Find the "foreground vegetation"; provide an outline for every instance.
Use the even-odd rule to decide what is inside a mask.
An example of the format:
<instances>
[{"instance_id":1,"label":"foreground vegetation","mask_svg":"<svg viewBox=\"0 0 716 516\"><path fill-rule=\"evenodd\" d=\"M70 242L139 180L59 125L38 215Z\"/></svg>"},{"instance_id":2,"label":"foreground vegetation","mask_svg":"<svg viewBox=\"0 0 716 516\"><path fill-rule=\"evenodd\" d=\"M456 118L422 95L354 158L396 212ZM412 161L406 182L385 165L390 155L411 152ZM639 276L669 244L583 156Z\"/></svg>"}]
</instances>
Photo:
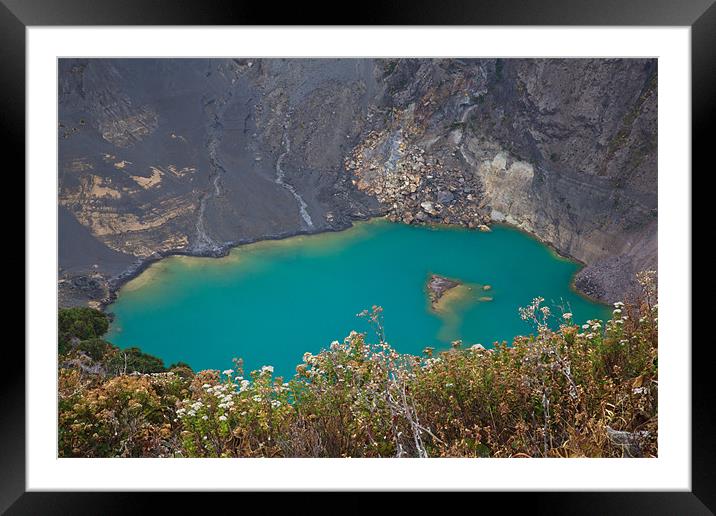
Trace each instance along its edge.
<instances>
[{"instance_id":1,"label":"foreground vegetation","mask_svg":"<svg viewBox=\"0 0 716 516\"><path fill-rule=\"evenodd\" d=\"M380 307L363 313L375 326L375 342L356 332L315 356L307 352L292 379L276 378L270 365L245 375L239 360L233 370L192 372L184 363L165 367L160 360L133 348L123 351L101 339L108 326L103 314L86 308L60 312L59 414L59 455L69 457L494 457L646 457L657 455L657 350L658 322L652 278L647 274L640 277L645 293L631 302L615 304L612 318L605 322L594 320L581 326L572 323L572 313L552 314L539 297L519 314L536 325L534 334L487 350L478 345L464 349L460 342L436 355L428 348L422 357L400 354L390 347L383 334Z\"/></svg>"}]
</instances>

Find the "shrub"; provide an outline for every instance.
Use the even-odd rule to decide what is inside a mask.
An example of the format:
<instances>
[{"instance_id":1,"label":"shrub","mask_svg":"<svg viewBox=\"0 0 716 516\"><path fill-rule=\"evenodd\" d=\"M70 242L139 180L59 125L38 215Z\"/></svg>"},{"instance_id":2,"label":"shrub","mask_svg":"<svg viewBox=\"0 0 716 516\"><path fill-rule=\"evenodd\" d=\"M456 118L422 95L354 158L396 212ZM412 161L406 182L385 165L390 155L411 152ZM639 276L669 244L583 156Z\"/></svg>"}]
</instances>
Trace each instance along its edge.
<instances>
[{"instance_id":1,"label":"shrub","mask_svg":"<svg viewBox=\"0 0 716 516\"><path fill-rule=\"evenodd\" d=\"M62 355L68 351L72 339L86 340L100 337L106 333L109 327L109 322L107 317L104 313L94 309L86 307L72 307L74 308L59 309L58 318L59 351Z\"/></svg>"},{"instance_id":2,"label":"shrub","mask_svg":"<svg viewBox=\"0 0 716 516\"><path fill-rule=\"evenodd\" d=\"M107 368L109 373L115 375L135 372L144 373L157 373L166 371L163 361L157 357L143 352L138 348L134 347L130 347L123 350L116 348L107 362Z\"/></svg>"},{"instance_id":3,"label":"shrub","mask_svg":"<svg viewBox=\"0 0 716 516\"><path fill-rule=\"evenodd\" d=\"M162 376L147 376L127 375L111 378L106 381L98 381L84 377L76 370L61 370L59 378L59 456L92 457L116 457L169 456L179 449L176 439L177 428L172 428L172 421L176 419L173 404L187 392L180 380L172 375Z\"/></svg>"},{"instance_id":4,"label":"shrub","mask_svg":"<svg viewBox=\"0 0 716 516\"><path fill-rule=\"evenodd\" d=\"M380 307L363 313L374 326L377 342L370 344L365 334L354 332L315 356L307 352L290 381L275 377L270 365L245 376L239 361L235 370L191 372L189 368L176 363L170 373L147 373L164 369L161 361L134 348L113 352L110 361L122 374L126 369L144 372L107 378L71 369L61 369L59 397L60 456L317 457L596 457L653 456L657 455L658 422L658 313L654 291L645 290L645 296L629 303L616 303L610 321L591 320L580 326L573 323L571 314L562 314L559 325L547 324L554 317L538 298L520 314L535 325L534 333L488 350L481 347L463 349L457 344L447 351L421 356L400 354L384 340Z\"/></svg>"},{"instance_id":5,"label":"shrub","mask_svg":"<svg viewBox=\"0 0 716 516\"><path fill-rule=\"evenodd\" d=\"M93 338L91 339L81 341L77 344L76 349L85 353L93 360L97 362L102 361L109 352L116 351L117 349L114 345L100 338Z\"/></svg>"}]
</instances>

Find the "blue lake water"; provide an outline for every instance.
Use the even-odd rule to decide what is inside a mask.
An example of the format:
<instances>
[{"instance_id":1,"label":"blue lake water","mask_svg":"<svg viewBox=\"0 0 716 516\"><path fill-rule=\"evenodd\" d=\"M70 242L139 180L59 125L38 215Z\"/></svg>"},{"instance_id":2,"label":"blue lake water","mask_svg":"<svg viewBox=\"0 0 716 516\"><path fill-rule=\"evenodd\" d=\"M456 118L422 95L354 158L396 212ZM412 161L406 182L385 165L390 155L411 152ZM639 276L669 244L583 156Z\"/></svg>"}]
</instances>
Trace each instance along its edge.
<instances>
[{"instance_id":1,"label":"blue lake water","mask_svg":"<svg viewBox=\"0 0 716 516\"><path fill-rule=\"evenodd\" d=\"M247 371L271 364L279 375L291 376L305 351L316 353L328 347L333 340L342 340L351 330L370 332L369 324L356 314L375 305L382 305L387 341L400 352L420 354L425 347L448 349L451 341L461 339L467 347L478 342L489 348L494 343L534 331L531 325L521 320L517 308L528 305L534 297L542 296L559 319L562 309L573 313L576 322L609 317L609 308L591 301L571 290L571 280L580 265L561 257L532 237L510 227L494 226L492 232L442 227L417 227L380 220L359 223L347 231L261 242L235 248L226 258L171 257L156 263L121 289L116 302L108 308L116 315L107 340L122 347L135 346L170 363L184 360L196 370L230 368L234 357L243 359ZM469 287L468 293L437 311L430 306L425 284L432 273L464 281Z\"/></svg>"}]
</instances>

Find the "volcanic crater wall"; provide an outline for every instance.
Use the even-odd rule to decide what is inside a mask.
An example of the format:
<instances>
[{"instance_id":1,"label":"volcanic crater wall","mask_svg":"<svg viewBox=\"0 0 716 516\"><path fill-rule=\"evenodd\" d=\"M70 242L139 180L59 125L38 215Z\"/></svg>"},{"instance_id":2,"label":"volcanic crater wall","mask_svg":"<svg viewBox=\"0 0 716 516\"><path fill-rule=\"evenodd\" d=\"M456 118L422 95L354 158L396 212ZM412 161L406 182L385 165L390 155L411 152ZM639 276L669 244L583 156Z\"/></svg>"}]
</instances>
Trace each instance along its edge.
<instances>
[{"instance_id":1,"label":"volcanic crater wall","mask_svg":"<svg viewBox=\"0 0 716 516\"><path fill-rule=\"evenodd\" d=\"M352 220L383 214L413 225L438 222L476 227L503 221L523 228L562 252L587 264L575 280L578 288L606 302L619 299L631 288L635 271L656 267L657 194L657 60L405 59L73 59L59 61L59 167L60 305L107 302L120 283L151 260L173 253L220 255L238 243L348 227Z\"/></svg>"}]
</instances>

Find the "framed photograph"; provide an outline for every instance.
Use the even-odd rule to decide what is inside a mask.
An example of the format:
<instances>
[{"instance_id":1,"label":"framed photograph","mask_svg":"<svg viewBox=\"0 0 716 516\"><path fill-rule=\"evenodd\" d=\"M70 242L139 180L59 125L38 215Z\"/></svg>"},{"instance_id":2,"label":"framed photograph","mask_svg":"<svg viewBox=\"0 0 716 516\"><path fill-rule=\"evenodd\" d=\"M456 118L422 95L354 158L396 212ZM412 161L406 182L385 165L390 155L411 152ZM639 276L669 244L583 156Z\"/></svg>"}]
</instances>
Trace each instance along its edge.
<instances>
[{"instance_id":1,"label":"framed photograph","mask_svg":"<svg viewBox=\"0 0 716 516\"><path fill-rule=\"evenodd\" d=\"M692 297L692 214L693 170L706 160L705 128L714 109L716 9L711 1L592 3L581 1L425 4L360 13L349 25L316 25L308 11L282 25L297 7L263 17L229 3L62 2L2 0L3 98L8 149L26 172L26 345L4 378L1 508L10 514L119 512L143 491L442 491L531 492L520 500L553 513L710 514L715 510L710 388L705 384L711 353L692 325L698 313L708 321L708 303Z\"/></svg>"}]
</instances>

